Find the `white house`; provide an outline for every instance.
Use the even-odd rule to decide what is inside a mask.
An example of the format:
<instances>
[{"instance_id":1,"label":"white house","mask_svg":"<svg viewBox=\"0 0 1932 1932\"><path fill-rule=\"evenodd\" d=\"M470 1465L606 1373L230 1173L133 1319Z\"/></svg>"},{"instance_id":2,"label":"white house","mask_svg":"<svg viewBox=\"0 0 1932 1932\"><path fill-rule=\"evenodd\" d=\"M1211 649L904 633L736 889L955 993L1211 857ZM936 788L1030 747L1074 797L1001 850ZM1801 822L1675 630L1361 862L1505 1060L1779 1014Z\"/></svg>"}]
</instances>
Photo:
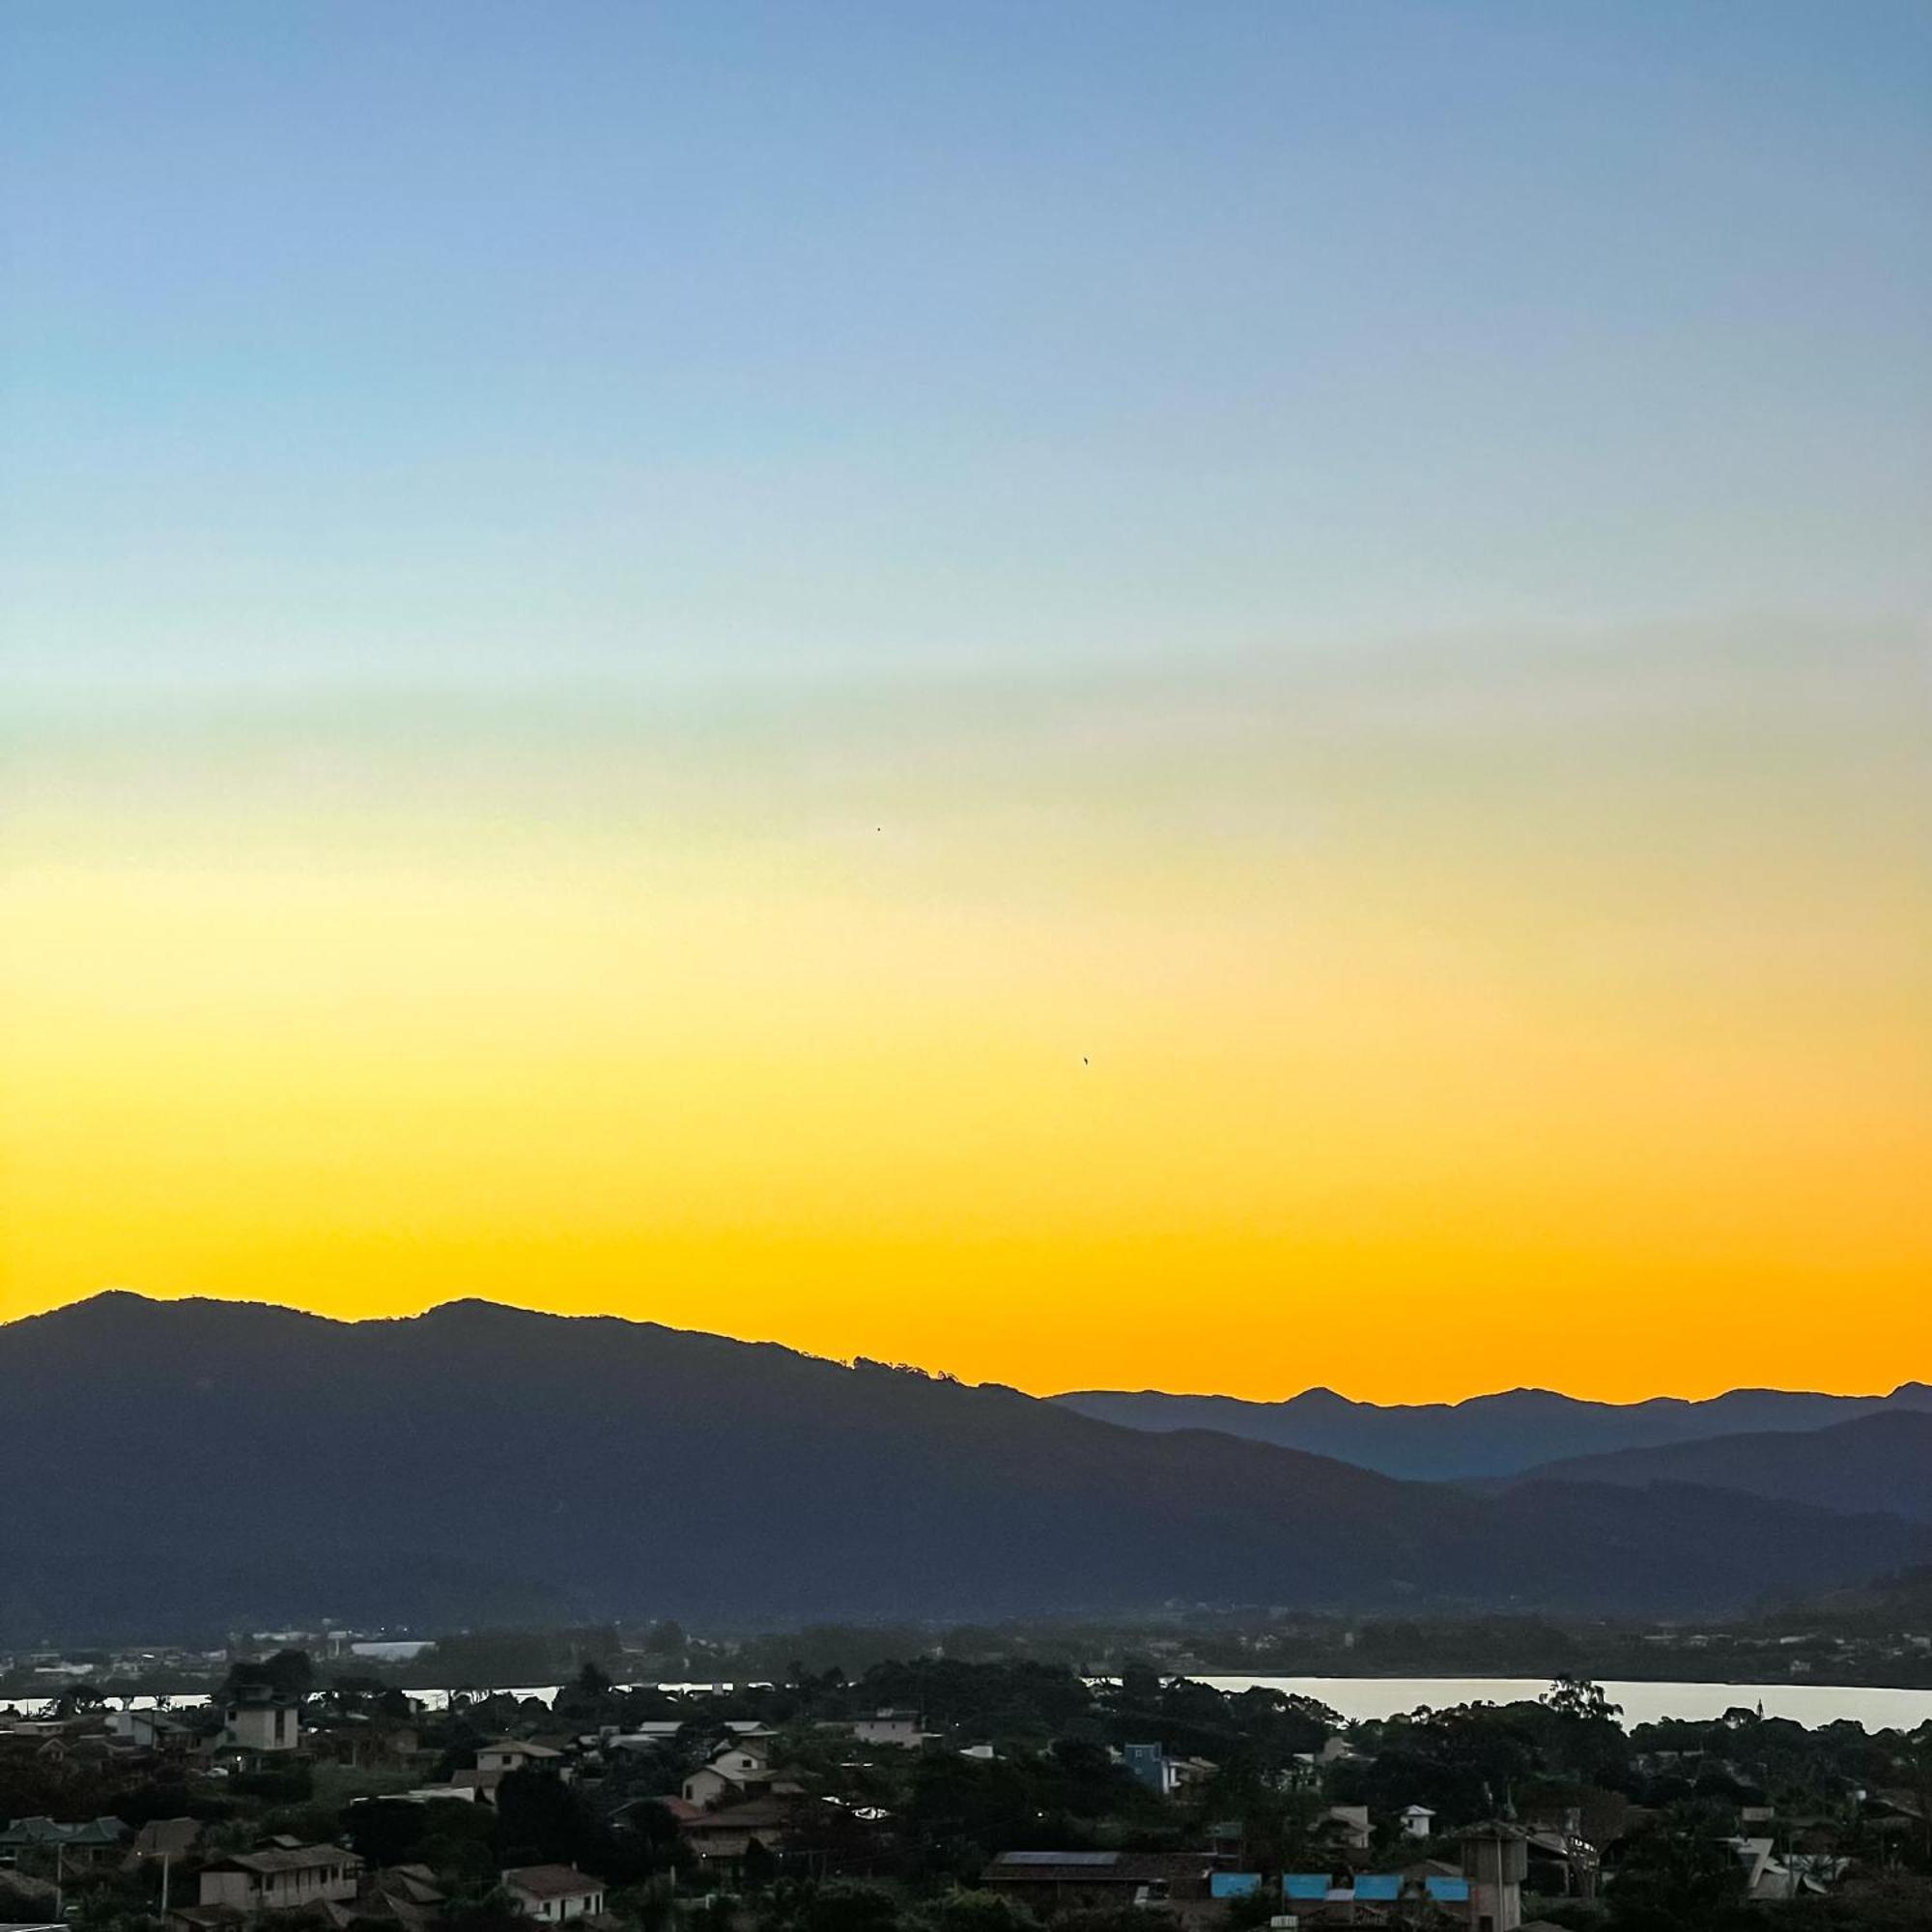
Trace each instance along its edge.
<instances>
[{"instance_id":1,"label":"white house","mask_svg":"<svg viewBox=\"0 0 1932 1932\"><path fill-rule=\"evenodd\" d=\"M557 1749L531 1742L505 1737L476 1747L476 1769L480 1771L505 1773L531 1767L552 1767L564 1755Z\"/></svg>"},{"instance_id":2,"label":"white house","mask_svg":"<svg viewBox=\"0 0 1932 1932\"><path fill-rule=\"evenodd\" d=\"M1335 1805L1327 1808L1320 1827L1331 1842L1352 1850L1366 1851L1371 1847L1373 1834L1371 1818L1368 1806L1349 1805Z\"/></svg>"},{"instance_id":3,"label":"white house","mask_svg":"<svg viewBox=\"0 0 1932 1932\"><path fill-rule=\"evenodd\" d=\"M265 1687L245 1686L235 1690L224 1707L224 1725L219 1741L222 1746L257 1752L290 1751L299 1748L301 1741L299 1698L291 1693L270 1690Z\"/></svg>"},{"instance_id":4,"label":"white house","mask_svg":"<svg viewBox=\"0 0 1932 1932\"><path fill-rule=\"evenodd\" d=\"M601 1913L604 1909L605 1889L603 1881L566 1865L549 1864L504 1870L501 1874L502 1887L521 1915L554 1923Z\"/></svg>"},{"instance_id":5,"label":"white house","mask_svg":"<svg viewBox=\"0 0 1932 1932\"><path fill-rule=\"evenodd\" d=\"M1402 1830L1408 1836L1419 1839L1425 1839L1432 1835L1435 1813L1430 1807L1412 1804L1404 1809L1400 1816Z\"/></svg>"},{"instance_id":6,"label":"white house","mask_svg":"<svg viewBox=\"0 0 1932 1932\"><path fill-rule=\"evenodd\" d=\"M765 1747L739 1744L725 1747L685 1778L681 1794L688 1803L708 1806L756 1794L772 1781L773 1775Z\"/></svg>"},{"instance_id":7,"label":"white house","mask_svg":"<svg viewBox=\"0 0 1932 1932\"><path fill-rule=\"evenodd\" d=\"M919 1715L915 1712L881 1709L871 1716L854 1720L849 1726L856 1741L867 1745L918 1748L924 1741L924 1733Z\"/></svg>"}]
</instances>

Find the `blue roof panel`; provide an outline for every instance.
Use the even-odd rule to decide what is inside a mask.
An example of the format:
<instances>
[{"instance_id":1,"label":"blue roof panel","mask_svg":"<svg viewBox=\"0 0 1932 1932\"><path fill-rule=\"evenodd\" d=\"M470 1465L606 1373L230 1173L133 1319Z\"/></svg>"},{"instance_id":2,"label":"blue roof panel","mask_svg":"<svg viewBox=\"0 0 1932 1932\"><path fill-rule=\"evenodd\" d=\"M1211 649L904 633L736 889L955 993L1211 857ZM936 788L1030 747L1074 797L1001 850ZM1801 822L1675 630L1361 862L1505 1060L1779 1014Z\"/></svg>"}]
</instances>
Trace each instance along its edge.
<instances>
[{"instance_id":1,"label":"blue roof panel","mask_svg":"<svg viewBox=\"0 0 1932 1932\"><path fill-rule=\"evenodd\" d=\"M1354 1887L1355 1900L1363 1902L1392 1902L1400 1900L1403 1883L1401 1874L1366 1874L1357 1876Z\"/></svg>"},{"instance_id":2,"label":"blue roof panel","mask_svg":"<svg viewBox=\"0 0 1932 1932\"><path fill-rule=\"evenodd\" d=\"M1210 1875L1210 1896L1217 1898L1246 1898L1260 1895L1262 1885L1262 1875L1258 1873L1216 1872Z\"/></svg>"},{"instance_id":3,"label":"blue roof panel","mask_svg":"<svg viewBox=\"0 0 1932 1932\"><path fill-rule=\"evenodd\" d=\"M1283 1880L1283 1891L1286 1898L1309 1901L1320 1901L1325 1899L1329 1889L1329 1876L1324 1873L1315 1874L1287 1874Z\"/></svg>"},{"instance_id":4,"label":"blue roof panel","mask_svg":"<svg viewBox=\"0 0 1932 1932\"><path fill-rule=\"evenodd\" d=\"M1465 1877L1430 1876L1424 1881L1429 1897L1438 1902L1462 1902L1469 1899L1469 1882Z\"/></svg>"}]
</instances>

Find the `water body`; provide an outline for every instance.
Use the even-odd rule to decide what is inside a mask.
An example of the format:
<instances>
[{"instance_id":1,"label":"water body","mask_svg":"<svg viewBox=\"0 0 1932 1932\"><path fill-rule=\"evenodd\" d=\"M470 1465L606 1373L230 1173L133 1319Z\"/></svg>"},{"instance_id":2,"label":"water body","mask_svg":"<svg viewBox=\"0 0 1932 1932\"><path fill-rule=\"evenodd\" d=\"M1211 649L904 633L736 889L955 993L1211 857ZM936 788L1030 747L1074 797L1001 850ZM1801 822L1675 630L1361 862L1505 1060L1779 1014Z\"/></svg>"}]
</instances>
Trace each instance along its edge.
<instances>
[{"instance_id":1,"label":"water body","mask_svg":"<svg viewBox=\"0 0 1932 1932\"><path fill-rule=\"evenodd\" d=\"M1810 1683L1739 1684L1634 1681L1604 1681L1603 1688L1610 1702L1622 1706L1625 1727L1666 1719L1709 1720L1737 1706L1815 1727L1845 1719L1857 1720L1870 1730L1891 1728L1911 1730L1932 1719L1932 1690L1835 1686ZM1478 1701L1504 1703L1536 1699L1549 1688L1544 1678L1391 1678L1206 1675L1200 1680L1227 1691L1264 1688L1317 1699L1350 1720L1387 1718L1425 1706L1437 1709Z\"/></svg>"},{"instance_id":2,"label":"water body","mask_svg":"<svg viewBox=\"0 0 1932 1932\"><path fill-rule=\"evenodd\" d=\"M1737 1706L1815 1727L1847 1719L1872 1731L1889 1728L1910 1731L1932 1719L1932 1690L1859 1687L1790 1683L1759 1684L1605 1681L1603 1687L1609 1701L1622 1707L1625 1727L1665 1719L1709 1720ZM1204 1674L1196 1680L1231 1692L1261 1687L1316 1699L1350 1720L1386 1718L1426 1706L1438 1709L1479 1701L1505 1703L1536 1699L1549 1688L1548 1678L1484 1678L1264 1676ZM424 1711L446 1709L449 1693L440 1690L413 1690L407 1694ZM656 1687L675 1692L728 1692L736 1687L728 1683L681 1683ZM560 1686L506 1687L510 1696L552 1702ZM110 1701L143 1709L158 1701L147 1695ZM196 1702L191 1696L170 1701Z\"/></svg>"}]
</instances>

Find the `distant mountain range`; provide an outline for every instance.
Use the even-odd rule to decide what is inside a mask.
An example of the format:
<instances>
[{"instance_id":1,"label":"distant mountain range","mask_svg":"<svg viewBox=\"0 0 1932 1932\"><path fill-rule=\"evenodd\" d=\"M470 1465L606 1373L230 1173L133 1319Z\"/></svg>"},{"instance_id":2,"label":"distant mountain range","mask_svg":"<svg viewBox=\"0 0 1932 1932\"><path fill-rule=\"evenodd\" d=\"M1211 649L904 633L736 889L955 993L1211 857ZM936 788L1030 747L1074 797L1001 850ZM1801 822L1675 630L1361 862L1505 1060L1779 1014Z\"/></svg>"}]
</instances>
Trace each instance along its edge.
<instances>
[{"instance_id":1,"label":"distant mountain range","mask_svg":"<svg viewBox=\"0 0 1932 1932\"><path fill-rule=\"evenodd\" d=\"M567 1320L468 1301L404 1321L340 1323L273 1307L112 1294L0 1328L0 1641L153 1638L337 1618L426 1628L669 1614L722 1628L776 1628L824 1618L970 1618L1147 1609L1170 1604L1279 1605L1348 1609L1719 1614L1788 1587L1794 1574L1821 1588L1932 1560L1932 1525L1709 1488L1527 1479L1495 1495L1392 1478L1344 1462L1206 1431L1152 1433L1092 1419L1065 1404L612 1319Z\"/></svg>"},{"instance_id":2,"label":"distant mountain range","mask_svg":"<svg viewBox=\"0 0 1932 1932\"><path fill-rule=\"evenodd\" d=\"M1545 1481L1644 1487L1660 1484L1696 1485L1839 1511L1881 1511L1932 1523L1932 1411L1900 1409L1874 1413L1814 1432L1752 1434L1561 1461L1505 1482Z\"/></svg>"},{"instance_id":3,"label":"distant mountain range","mask_svg":"<svg viewBox=\"0 0 1932 1932\"><path fill-rule=\"evenodd\" d=\"M1055 1398L1062 1405L1097 1420L1148 1431L1207 1429L1343 1460L1394 1476L1442 1480L1512 1475L1559 1461L1737 1435L1814 1431L1871 1414L1903 1409L1932 1415L1932 1386L1909 1381L1886 1396L1855 1397L1758 1389L1739 1389L1700 1402L1662 1397L1626 1406L1585 1401L1544 1390L1519 1389L1447 1405L1387 1406L1352 1401L1321 1387L1277 1403L1146 1391L1075 1391Z\"/></svg>"}]
</instances>

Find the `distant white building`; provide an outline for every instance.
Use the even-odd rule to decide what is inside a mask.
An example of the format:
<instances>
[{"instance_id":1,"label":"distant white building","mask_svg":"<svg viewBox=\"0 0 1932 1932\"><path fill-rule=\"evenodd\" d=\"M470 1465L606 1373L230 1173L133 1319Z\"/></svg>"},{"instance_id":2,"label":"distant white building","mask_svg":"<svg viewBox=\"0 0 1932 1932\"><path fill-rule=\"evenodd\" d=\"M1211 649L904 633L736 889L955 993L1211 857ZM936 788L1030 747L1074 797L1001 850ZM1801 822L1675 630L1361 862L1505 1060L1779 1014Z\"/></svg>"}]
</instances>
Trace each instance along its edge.
<instances>
[{"instance_id":1,"label":"distant white building","mask_svg":"<svg viewBox=\"0 0 1932 1932\"><path fill-rule=\"evenodd\" d=\"M1425 1839L1432 1835L1435 1813L1430 1807L1418 1804L1409 1804L1400 1815L1402 1829L1406 1835L1419 1839Z\"/></svg>"},{"instance_id":2,"label":"distant white building","mask_svg":"<svg viewBox=\"0 0 1932 1932\"><path fill-rule=\"evenodd\" d=\"M561 1759L562 1753L555 1748L531 1742L505 1737L477 1747L475 1755L477 1771L502 1774L532 1767L551 1768Z\"/></svg>"},{"instance_id":3,"label":"distant white building","mask_svg":"<svg viewBox=\"0 0 1932 1932\"><path fill-rule=\"evenodd\" d=\"M871 1716L854 1720L850 1727L855 1740L862 1744L915 1748L923 1745L925 1735L919 1714L915 1712L881 1709Z\"/></svg>"}]
</instances>

